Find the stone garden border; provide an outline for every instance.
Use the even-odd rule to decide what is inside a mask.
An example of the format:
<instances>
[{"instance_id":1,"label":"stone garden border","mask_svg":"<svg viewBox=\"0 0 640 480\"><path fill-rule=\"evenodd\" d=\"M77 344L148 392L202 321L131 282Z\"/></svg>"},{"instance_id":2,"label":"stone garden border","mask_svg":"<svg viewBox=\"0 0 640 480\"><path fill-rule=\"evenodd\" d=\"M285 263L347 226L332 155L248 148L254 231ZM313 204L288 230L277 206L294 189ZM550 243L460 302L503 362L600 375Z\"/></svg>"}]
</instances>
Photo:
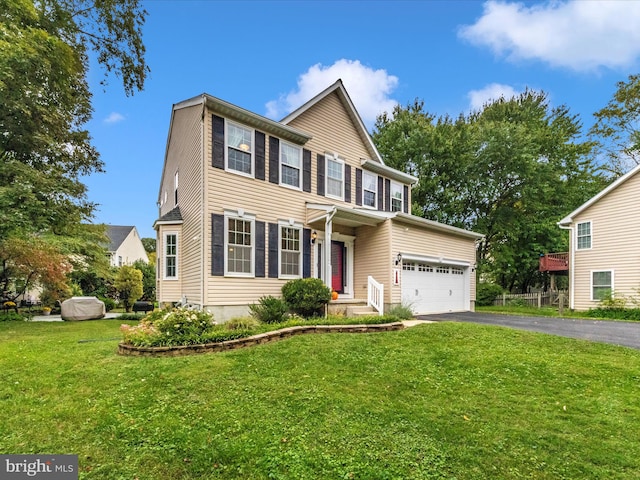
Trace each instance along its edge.
<instances>
[{"instance_id":1,"label":"stone garden border","mask_svg":"<svg viewBox=\"0 0 640 480\"><path fill-rule=\"evenodd\" d=\"M401 330L405 328L403 322L394 322L382 324L334 325L306 325L290 327L242 338L219 342L203 344L180 346L150 347L138 347L122 343L118 344L118 354L126 356L138 356L155 357L168 356L173 357L204 353L220 352L272 342L302 334L319 333L366 333Z\"/></svg>"}]
</instances>

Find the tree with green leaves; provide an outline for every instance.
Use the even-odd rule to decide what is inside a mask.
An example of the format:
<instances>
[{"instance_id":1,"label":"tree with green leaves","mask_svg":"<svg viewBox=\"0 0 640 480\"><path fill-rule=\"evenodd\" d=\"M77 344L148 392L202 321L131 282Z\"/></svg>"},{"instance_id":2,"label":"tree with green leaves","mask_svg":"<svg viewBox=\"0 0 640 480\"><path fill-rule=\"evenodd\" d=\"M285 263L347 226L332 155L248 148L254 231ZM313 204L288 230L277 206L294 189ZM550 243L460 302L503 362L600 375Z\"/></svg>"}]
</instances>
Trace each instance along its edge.
<instances>
[{"instance_id":1,"label":"tree with green leaves","mask_svg":"<svg viewBox=\"0 0 640 480\"><path fill-rule=\"evenodd\" d=\"M155 301L156 297L156 270L155 263L147 262L142 260L138 260L133 263L133 267L141 271L143 276L143 291L142 300Z\"/></svg>"},{"instance_id":2,"label":"tree with green leaves","mask_svg":"<svg viewBox=\"0 0 640 480\"><path fill-rule=\"evenodd\" d=\"M140 239L145 250L147 254L156 252L156 238L145 237Z\"/></svg>"},{"instance_id":3,"label":"tree with green leaves","mask_svg":"<svg viewBox=\"0 0 640 480\"><path fill-rule=\"evenodd\" d=\"M115 281L115 287L119 294L119 298L123 302L126 312L130 312L134 302L142 297L143 293L143 275L141 271L132 266L124 265L118 269Z\"/></svg>"},{"instance_id":4,"label":"tree with green leaves","mask_svg":"<svg viewBox=\"0 0 640 480\"><path fill-rule=\"evenodd\" d=\"M127 95L143 88L148 69L144 59L145 49L140 35L146 14L138 0L104 0L96 3L88 0L0 0L0 141L0 211L4 214L0 226L0 249L10 249L14 239L43 240L58 252L80 265L95 260L97 269L104 270L104 254L94 250L96 235L84 226L91 221L95 206L86 196L86 187L81 180L83 176L102 172L104 167L85 127L92 115L91 96L87 82L90 54L94 54L98 63L105 68L104 85L111 74L120 77Z\"/></svg>"},{"instance_id":5,"label":"tree with green leaves","mask_svg":"<svg viewBox=\"0 0 640 480\"><path fill-rule=\"evenodd\" d=\"M423 217L479 232L486 235L478 248L478 272L510 290L525 290L539 280L537 270L539 253L564 250L568 247L566 235L557 228L556 221L601 189L603 184L592 161L590 142L580 141L580 121L563 106L550 108L546 94L529 91L511 99L502 99L486 104L482 110L454 119L446 116L437 118L424 110L422 102L415 102L405 108L397 106L391 117L384 115L378 118L373 136L376 145L388 165L419 177L419 185L412 193L412 212Z\"/></svg>"},{"instance_id":6,"label":"tree with green leaves","mask_svg":"<svg viewBox=\"0 0 640 480\"><path fill-rule=\"evenodd\" d=\"M640 74L629 76L626 82L618 82L617 89L612 98L606 106L594 114L596 121L590 131L591 135L598 140L608 161L604 166L609 170L614 177L626 173L630 168L640 164Z\"/></svg>"}]
</instances>

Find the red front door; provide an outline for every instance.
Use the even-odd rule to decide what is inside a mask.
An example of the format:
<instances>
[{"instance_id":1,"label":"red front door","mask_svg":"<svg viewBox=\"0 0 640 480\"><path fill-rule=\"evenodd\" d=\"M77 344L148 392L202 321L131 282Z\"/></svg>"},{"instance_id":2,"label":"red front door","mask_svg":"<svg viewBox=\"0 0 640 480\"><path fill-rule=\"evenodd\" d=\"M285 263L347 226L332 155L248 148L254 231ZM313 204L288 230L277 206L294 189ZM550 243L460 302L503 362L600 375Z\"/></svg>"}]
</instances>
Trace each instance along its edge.
<instances>
[{"instance_id":1,"label":"red front door","mask_svg":"<svg viewBox=\"0 0 640 480\"><path fill-rule=\"evenodd\" d=\"M345 249L344 242L332 241L331 244L331 254L332 276L331 283L333 290L339 293L344 293L345 267Z\"/></svg>"}]
</instances>

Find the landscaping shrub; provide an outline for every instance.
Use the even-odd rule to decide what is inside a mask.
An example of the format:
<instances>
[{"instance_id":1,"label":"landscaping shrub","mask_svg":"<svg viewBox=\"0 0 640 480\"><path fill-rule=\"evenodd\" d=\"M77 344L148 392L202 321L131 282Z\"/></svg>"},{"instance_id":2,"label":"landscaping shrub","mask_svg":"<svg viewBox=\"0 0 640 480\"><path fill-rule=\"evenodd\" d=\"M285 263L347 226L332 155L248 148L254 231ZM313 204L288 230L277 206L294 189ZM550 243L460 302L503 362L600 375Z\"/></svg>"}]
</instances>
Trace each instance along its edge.
<instances>
[{"instance_id":1,"label":"landscaping shrub","mask_svg":"<svg viewBox=\"0 0 640 480\"><path fill-rule=\"evenodd\" d=\"M390 308L387 314L388 315L396 317L399 319L404 320L412 319L414 315L412 310L410 306L402 304Z\"/></svg>"},{"instance_id":2,"label":"landscaping shrub","mask_svg":"<svg viewBox=\"0 0 640 480\"><path fill-rule=\"evenodd\" d=\"M115 307L116 306L116 302L112 299L107 297L98 297L103 303L104 301L106 311L108 312L112 311Z\"/></svg>"},{"instance_id":3,"label":"landscaping shrub","mask_svg":"<svg viewBox=\"0 0 640 480\"><path fill-rule=\"evenodd\" d=\"M152 312L147 316L137 326L121 325L124 338L124 342L139 346L184 345L202 343L205 335L214 329L213 317L210 313L183 308L174 308Z\"/></svg>"},{"instance_id":4,"label":"landscaping shrub","mask_svg":"<svg viewBox=\"0 0 640 480\"><path fill-rule=\"evenodd\" d=\"M605 318L621 320L640 321L640 308L621 308L599 307L586 311L586 316L594 318Z\"/></svg>"},{"instance_id":5,"label":"landscaping shrub","mask_svg":"<svg viewBox=\"0 0 640 480\"><path fill-rule=\"evenodd\" d=\"M305 318L320 316L324 316L325 307L331 299L331 290L324 284L322 280L314 278L306 278L304 279L298 279L287 282L282 288L283 298L291 311Z\"/></svg>"},{"instance_id":6,"label":"landscaping shrub","mask_svg":"<svg viewBox=\"0 0 640 480\"><path fill-rule=\"evenodd\" d=\"M497 284L491 283L486 283L482 282L477 285L476 294L476 306L488 306L493 305L493 301L500 295L503 293L503 288Z\"/></svg>"},{"instance_id":7,"label":"landscaping shrub","mask_svg":"<svg viewBox=\"0 0 640 480\"><path fill-rule=\"evenodd\" d=\"M25 320L25 316L14 311L5 311L0 314L0 322L11 321L23 321Z\"/></svg>"},{"instance_id":8,"label":"landscaping shrub","mask_svg":"<svg viewBox=\"0 0 640 480\"><path fill-rule=\"evenodd\" d=\"M252 317L237 317L230 320L224 323L223 326L228 330L254 330L260 325L259 321Z\"/></svg>"},{"instance_id":9,"label":"landscaping shrub","mask_svg":"<svg viewBox=\"0 0 640 480\"><path fill-rule=\"evenodd\" d=\"M526 299L522 298L512 298L514 299L510 299L507 303L508 306L513 307L526 307L530 305L528 301Z\"/></svg>"},{"instance_id":10,"label":"landscaping shrub","mask_svg":"<svg viewBox=\"0 0 640 480\"><path fill-rule=\"evenodd\" d=\"M258 303L250 305L249 308L251 315L261 322L266 323L281 323L287 313L287 306L284 300L271 296L264 296L260 298Z\"/></svg>"}]
</instances>

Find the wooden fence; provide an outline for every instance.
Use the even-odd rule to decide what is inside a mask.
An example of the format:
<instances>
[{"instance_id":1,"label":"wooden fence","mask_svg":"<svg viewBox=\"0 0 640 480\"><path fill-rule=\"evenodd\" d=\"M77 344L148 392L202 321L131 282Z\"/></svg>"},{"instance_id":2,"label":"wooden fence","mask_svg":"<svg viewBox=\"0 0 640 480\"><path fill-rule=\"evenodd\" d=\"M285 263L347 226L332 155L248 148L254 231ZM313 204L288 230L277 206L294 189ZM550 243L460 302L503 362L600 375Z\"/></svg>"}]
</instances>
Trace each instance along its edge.
<instances>
[{"instance_id":1,"label":"wooden fence","mask_svg":"<svg viewBox=\"0 0 640 480\"><path fill-rule=\"evenodd\" d=\"M504 306L512 304L519 305L523 305L540 308L543 307L549 307L568 308L568 295L567 291L550 291L546 292L542 292L521 294L510 294L504 293L496 298L492 304L496 306Z\"/></svg>"}]
</instances>

